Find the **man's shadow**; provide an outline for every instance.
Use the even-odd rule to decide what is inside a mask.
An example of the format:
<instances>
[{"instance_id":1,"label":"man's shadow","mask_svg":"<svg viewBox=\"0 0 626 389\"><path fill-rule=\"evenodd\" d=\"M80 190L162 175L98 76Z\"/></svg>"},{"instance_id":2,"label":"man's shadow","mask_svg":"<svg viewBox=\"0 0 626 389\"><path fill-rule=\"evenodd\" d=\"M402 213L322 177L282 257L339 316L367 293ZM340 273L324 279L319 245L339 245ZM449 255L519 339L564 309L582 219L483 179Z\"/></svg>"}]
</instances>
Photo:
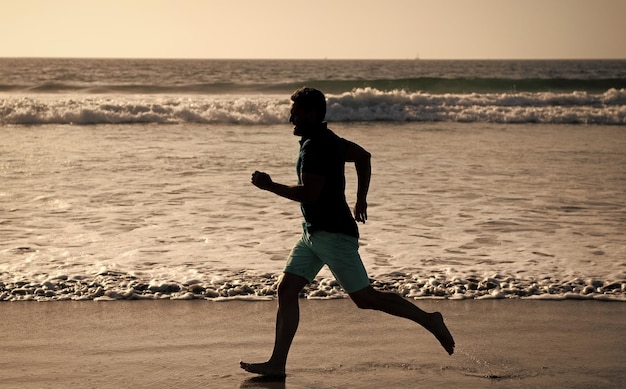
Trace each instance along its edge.
<instances>
[{"instance_id":1,"label":"man's shadow","mask_svg":"<svg viewBox=\"0 0 626 389\"><path fill-rule=\"evenodd\" d=\"M259 376L246 379L241 383L240 388L255 389L253 388L266 389L285 389L285 377L277 377Z\"/></svg>"}]
</instances>

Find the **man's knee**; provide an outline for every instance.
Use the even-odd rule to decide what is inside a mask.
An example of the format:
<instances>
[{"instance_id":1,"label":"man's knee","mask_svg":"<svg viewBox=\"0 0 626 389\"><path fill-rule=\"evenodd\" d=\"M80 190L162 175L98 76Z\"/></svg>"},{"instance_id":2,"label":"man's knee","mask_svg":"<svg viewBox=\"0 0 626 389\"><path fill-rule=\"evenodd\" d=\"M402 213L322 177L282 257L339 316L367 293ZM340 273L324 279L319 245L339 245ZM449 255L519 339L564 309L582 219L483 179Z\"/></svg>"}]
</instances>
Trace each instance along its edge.
<instances>
[{"instance_id":1,"label":"man's knee","mask_svg":"<svg viewBox=\"0 0 626 389\"><path fill-rule=\"evenodd\" d=\"M350 293L350 297L357 307L361 309L376 309L375 302L376 298L375 294L378 293L370 286L356 292Z\"/></svg>"},{"instance_id":2,"label":"man's knee","mask_svg":"<svg viewBox=\"0 0 626 389\"><path fill-rule=\"evenodd\" d=\"M305 278L289 273L284 273L279 282L277 290L278 296L279 298L292 297L297 297L301 291L308 282Z\"/></svg>"}]
</instances>

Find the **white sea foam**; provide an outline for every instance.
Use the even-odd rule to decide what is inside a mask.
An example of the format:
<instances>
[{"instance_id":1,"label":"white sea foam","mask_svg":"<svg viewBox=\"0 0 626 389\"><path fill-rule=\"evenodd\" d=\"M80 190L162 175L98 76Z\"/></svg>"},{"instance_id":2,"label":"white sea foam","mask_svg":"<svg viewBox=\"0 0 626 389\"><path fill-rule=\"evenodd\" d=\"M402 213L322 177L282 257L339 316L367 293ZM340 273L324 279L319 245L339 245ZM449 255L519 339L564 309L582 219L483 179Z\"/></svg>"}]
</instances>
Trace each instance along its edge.
<instances>
[{"instance_id":1,"label":"white sea foam","mask_svg":"<svg viewBox=\"0 0 626 389\"><path fill-rule=\"evenodd\" d=\"M520 123L562 123L626 124L626 90L611 89L601 94L591 94L586 92L558 93L549 92L444 94L432 94L399 90L383 91L371 88L361 88L338 95L328 94L328 121L382 121L397 122L420 121ZM249 125L287 123L291 102L283 95L246 95L190 96L166 97L159 95L75 95L66 97L42 95L6 96L0 99L0 124L88 124L117 123L232 123Z\"/></svg>"},{"instance_id":2,"label":"white sea foam","mask_svg":"<svg viewBox=\"0 0 626 389\"><path fill-rule=\"evenodd\" d=\"M580 92L566 93L516 93L482 94L478 93L433 95L420 92L414 93L400 90L388 92L365 88L329 98L329 117L337 121L441 121L464 122L531 123L581 123L622 124L626 123L626 90L610 90L598 96Z\"/></svg>"},{"instance_id":3,"label":"white sea foam","mask_svg":"<svg viewBox=\"0 0 626 389\"><path fill-rule=\"evenodd\" d=\"M0 98L0 122L15 124L76 124L129 123L219 123L264 124L285 122L288 109L288 99L282 98L271 99L259 97L234 97L212 98L182 97L177 98L146 96L95 96L58 98L50 99L45 96Z\"/></svg>"}]
</instances>

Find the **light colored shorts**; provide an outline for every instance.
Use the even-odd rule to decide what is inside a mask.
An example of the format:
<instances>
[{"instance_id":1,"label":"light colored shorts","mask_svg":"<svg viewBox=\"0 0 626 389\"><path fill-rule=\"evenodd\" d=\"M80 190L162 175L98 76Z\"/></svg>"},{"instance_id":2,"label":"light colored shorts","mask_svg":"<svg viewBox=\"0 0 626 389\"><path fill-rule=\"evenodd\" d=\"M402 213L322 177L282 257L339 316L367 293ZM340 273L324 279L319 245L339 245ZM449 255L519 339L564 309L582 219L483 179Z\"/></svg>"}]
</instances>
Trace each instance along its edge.
<instances>
[{"instance_id":1,"label":"light colored shorts","mask_svg":"<svg viewBox=\"0 0 626 389\"><path fill-rule=\"evenodd\" d=\"M292 249L284 271L303 277L311 283L323 266L327 265L338 282L347 293L356 292L370 285L370 281L358 252L358 238L340 233L333 233L319 230L311 234L305 228L301 238Z\"/></svg>"}]
</instances>

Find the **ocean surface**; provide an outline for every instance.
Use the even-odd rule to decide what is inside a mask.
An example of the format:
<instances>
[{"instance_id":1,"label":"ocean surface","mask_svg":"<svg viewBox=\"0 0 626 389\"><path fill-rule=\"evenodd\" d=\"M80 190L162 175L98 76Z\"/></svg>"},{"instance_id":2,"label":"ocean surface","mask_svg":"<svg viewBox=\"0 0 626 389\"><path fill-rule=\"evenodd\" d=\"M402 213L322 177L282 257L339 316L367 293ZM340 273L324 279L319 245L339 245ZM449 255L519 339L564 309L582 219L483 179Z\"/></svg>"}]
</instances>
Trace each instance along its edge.
<instances>
[{"instance_id":1,"label":"ocean surface","mask_svg":"<svg viewBox=\"0 0 626 389\"><path fill-rule=\"evenodd\" d=\"M299 205L258 190L249 183L252 171L265 170L278 182L294 183L298 143L288 122L291 91L304 85L320 88L327 94L329 126L340 135L357 142L373 153L373 178L369 198L369 221L361 227L361 255L375 287L413 298L481 299L485 298L588 299L626 301L626 61L416 61L16 59L0 59L0 300L239 299L271 299L291 246L300 237ZM326 269L304 293L309 298L340 298L346 296ZM347 166L348 198L353 203L356 181L353 168Z\"/></svg>"}]
</instances>

